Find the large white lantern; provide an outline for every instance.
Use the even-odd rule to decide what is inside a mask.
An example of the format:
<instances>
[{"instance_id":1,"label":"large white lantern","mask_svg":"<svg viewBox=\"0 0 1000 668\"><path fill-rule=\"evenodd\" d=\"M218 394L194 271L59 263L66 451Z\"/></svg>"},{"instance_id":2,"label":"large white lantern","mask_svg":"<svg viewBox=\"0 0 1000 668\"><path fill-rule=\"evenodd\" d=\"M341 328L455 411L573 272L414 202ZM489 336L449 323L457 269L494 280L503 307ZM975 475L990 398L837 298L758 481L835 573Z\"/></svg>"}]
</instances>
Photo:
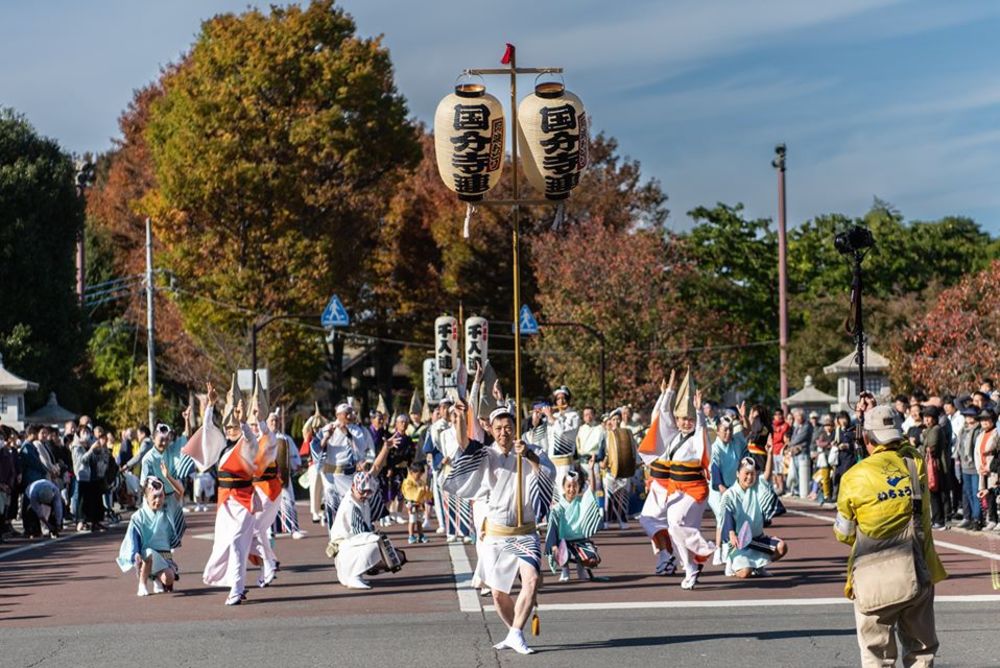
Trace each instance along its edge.
<instances>
[{"instance_id":1,"label":"large white lantern","mask_svg":"<svg viewBox=\"0 0 1000 668\"><path fill-rule=\"evenodd\" d=\"M483 195L499 183L504 161L505 137L505 123L502 105L495 97L487 93L483 84L474 82L456 85L455 92L442 99L436 110L434 125L436 159L439 173L447 187L458 194L459 199L469 202L483 200Z\"/></svg>"},{"instance_id":2,"label":"large white lantern","mask_svg":"<svg viewBox=\"0 0 1000 668\"><path fill-rule=\"evenodd\" d=\"M533 94L524 98L518 106L518 138L520 151L524 156L523 164L528 181L549 200L565 200L579 183L580 176L587 166L589 158L589 144L588 121L583 104L577 96L566 90L562 82L544 82L537 85Z\"/></svg>"},{"instance_id":3,"label":"large white lantern","mask_svg":"<svg viewBox=\"0 0 1000 668\"><path fill-rule=\"evenodd\" d=\"M458 326L457 319L451 316L441 316L435 320L435 358L437 371L440 376L445 377L451 376L457 370L458 362Z\"/></svg>"},{"instance_id":4,"label":"large white lantern","mask_svg":"<svg viewBox=\"0 0 1000 668\"><path fill-rule=\"evenodd\" d=\"M465 365L471 375L480 366L485 368L488 357L489 333L488 321L484 318L476 316L467 318L465 324Z\"/></svg>"}]
</instances>

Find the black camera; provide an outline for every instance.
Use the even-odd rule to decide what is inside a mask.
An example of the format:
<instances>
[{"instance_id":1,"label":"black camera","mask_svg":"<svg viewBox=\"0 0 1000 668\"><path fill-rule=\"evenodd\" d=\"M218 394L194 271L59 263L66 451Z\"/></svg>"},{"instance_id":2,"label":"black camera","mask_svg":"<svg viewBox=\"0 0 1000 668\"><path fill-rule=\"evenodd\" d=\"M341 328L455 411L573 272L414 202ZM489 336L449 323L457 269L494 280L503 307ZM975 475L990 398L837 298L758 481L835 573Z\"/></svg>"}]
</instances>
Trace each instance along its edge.
<instances>
[{"instance_id":1,"label":"black camera","mask_svg":"<svg viewBox=\"0 0 1000 668\"><path fill-rule=\"evenodd\" d=\"M855 225L850 228L837 234L834 239L834 243L836 248L841 254L850 255L863 250L871 248L875 245L874 237L869 229L858 225Z\"/></svg>"}]
</instances>

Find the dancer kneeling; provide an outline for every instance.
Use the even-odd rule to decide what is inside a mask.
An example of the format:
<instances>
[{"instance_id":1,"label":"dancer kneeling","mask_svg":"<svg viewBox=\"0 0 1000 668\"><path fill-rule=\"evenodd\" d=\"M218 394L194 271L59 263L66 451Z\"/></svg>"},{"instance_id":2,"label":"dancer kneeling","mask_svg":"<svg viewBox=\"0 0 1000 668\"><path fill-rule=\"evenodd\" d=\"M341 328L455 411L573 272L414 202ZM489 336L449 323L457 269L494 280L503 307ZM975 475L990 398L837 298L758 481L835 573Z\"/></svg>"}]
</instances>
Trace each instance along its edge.
<instances>
[{"instance_id":1,"label":"dancer kneeling","mask_svg":"<svg viewBox=\"0 0 1000 668\"><path fill-rule=\"evenodd\" d=\"M754 458L746 457L741 460L737 476L737 484L727 490L722 499L723 513L722 533L728 537L727 574L742 578L769 575L765 567L770 563L782 559L787 553L786 542L763 533L764 519L760 496L761 484L767 484L770 477L773 459L770 444L767 448L767 461L764 472L759 476Z\"/></svg>"},{"instance_id":2,"label":"dancer kneeling","mask_svg":"<svg viewBox=\"0 0 1000 668\"><path fill-rule=\"evenodd\" d=\"M550 513L545 547L551 569L556 572L557 567L561 568L559 582L567 582L570 578L569 563L575 563L578 579L593 579L592 569L600 563L600 557L592 539L601 525L604 514L596 495L601 492L600 479L596 474L596 458L592 456L590 462L590 480L594 481L595 489L589 486L581 494L581 484L586 478L577 469L570 469L564 475L562 483L562 497Z\"/></svg>"},{"instance_id":3,"label":"dancer kneeling","mask_svg":"<svg viewBox=\"0 0 1000 668\"><path fill-rule=\"evenodd\" d=\"M390 448L396 447L397 439L387 439L369 471L359 471L354 474L349 494L342 499L330 528L331 541L327 554L334 557L338 580L346 588L367 590L372 587L361 575L374 575L385 571L396 572L406 563L405 553L394 548L387 535L374 531L374 523L379 519L373 511L373 502L378 492L378 474L384 465ZM378 503L378 509L384 508Z\"/></svg>"},{"instance_id":4,"label":"dancer kneeling","mask_svg":"<svg viewBox=\"0 0 1000 668\"><path fill-rule=\"evenodd\" d=\"M136 567L138 579L137 596L148 596L147 580L153 579L153 593L171 592L179 570L172 556L171 547L175 542L175 526L166 508L166 496L163 482L157 476L148 476L143 483L143 493L144 501L139 509L132 515L116 561L123 573Z\"/></svg>"}]
</instances>

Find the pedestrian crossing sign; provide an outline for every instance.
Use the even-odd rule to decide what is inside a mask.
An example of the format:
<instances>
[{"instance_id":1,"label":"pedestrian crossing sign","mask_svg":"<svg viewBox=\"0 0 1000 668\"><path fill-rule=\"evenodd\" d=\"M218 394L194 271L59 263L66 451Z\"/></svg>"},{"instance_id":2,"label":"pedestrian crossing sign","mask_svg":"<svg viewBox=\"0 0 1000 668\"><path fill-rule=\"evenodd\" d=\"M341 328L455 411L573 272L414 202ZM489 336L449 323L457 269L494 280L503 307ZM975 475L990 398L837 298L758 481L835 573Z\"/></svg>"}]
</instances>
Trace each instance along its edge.
<instances>
[{"instance_id":1,"label":"pedestrian crossing sign","mask_svg":"<svg viewBox=\"0 0 1000 668\"><path fill-rule=\"evenodd\" d=\"M324 328L345 327L349 325L349 316L342 302L340 301L338 296L334 294L326 306L321 316L321 323Z\"/></svg>"},{"instance_id":2,"label":"pedestrian crossing sign","mask_svg":"<svg viewBox=\"0 0 1000 668\"><path fill-rule=\"evenodd\" d=\"M539 325L528 305L525 304L521 306L519 317L519 324L520 334L525 335L535 335L539 334Z\"/></svg>"}]
</instances>

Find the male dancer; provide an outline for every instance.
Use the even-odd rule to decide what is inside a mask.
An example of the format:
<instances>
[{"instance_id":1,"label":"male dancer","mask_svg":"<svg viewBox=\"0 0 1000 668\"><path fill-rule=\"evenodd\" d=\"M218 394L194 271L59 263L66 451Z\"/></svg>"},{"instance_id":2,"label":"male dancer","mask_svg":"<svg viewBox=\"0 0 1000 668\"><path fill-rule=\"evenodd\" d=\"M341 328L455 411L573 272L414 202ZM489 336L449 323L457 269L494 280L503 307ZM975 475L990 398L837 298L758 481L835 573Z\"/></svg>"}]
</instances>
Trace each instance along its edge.
<instances>
[{"instance_id":1,"label":"male dancer","mask_svg":"<svg viewBox=\"0 0 1000 668\"><path fill-rule=\"evenodd\" d=\"M477 571L491 591L498 614L509 629L508 636L494 648L509 648L521 654L534 653L526 644L523 629L534 606L540 575L541 549L534 520L534 504L550 505L554 470L543 466L538 454L515 436L515 419L511 408L505 406L492 411L489 421L494 441L489 447L468 437L465 406L459 403L455 416L455 430L459 446L453 462L453 469L443 483L445 491L466 499L474 498L485 505L485 518L479 532ZM521 589L516 601L510 595L514 580L520 576ZM523 459L520 482L517 474L519 457Z\"/></svg>"}]
</instances>

